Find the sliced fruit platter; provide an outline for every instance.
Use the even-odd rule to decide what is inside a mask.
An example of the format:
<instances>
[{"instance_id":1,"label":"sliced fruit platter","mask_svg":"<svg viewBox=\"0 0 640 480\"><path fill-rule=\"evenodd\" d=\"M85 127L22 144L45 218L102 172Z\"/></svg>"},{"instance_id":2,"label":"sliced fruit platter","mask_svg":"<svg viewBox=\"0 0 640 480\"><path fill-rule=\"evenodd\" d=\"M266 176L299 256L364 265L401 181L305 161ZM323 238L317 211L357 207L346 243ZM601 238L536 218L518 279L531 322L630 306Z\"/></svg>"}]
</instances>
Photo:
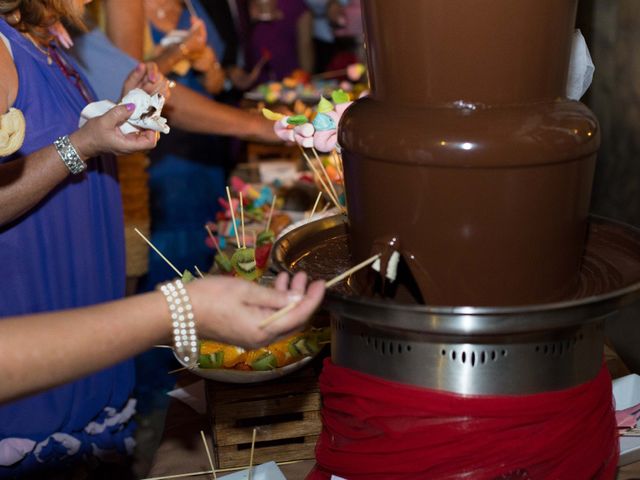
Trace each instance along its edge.
<instances>
[{"instance_id":1,"label":"sliced fruit platter","mask_svg":"<svg viewBox=\"0 0 640 480\"><path fill-rule=\"evenodd\" d=\"M239 347L208 340L201 340L200 345L199 366L191 370L198 375L213 380L234 383L252 383L270 380L285 375L301 368L320 352L324 345L330 342L330 328L315 329L311 328L301 332L297 333L270 345L253 350L246 350Z\"/></svg>"}]
</instances>

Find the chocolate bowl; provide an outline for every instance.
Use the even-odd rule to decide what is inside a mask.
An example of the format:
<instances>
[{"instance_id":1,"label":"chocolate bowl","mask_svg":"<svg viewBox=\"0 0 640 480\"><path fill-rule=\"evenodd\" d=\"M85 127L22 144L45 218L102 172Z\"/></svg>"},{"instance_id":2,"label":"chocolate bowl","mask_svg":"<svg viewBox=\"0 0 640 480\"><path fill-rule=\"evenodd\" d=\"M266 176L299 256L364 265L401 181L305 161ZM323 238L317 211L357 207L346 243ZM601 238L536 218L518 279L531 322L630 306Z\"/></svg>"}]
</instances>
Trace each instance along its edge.
<instances>
[{"instance_id":1,"label":"chocolate bowl","mask_svg":"<svg viewBox=\"0 0 640 480\"><path fill-rule=\"evenodd\" d=\"M398 0L364 0L363 9L372 95L353 104L343 115L339 129L349 210L351 248L356 261L368 258L380 244L392 240L411 273L415 300L428 304L488 306L532 304L560 300L576 287L586 238L588 210L599 137L598 121L584 104L564 98L577 0Z\"/></svg>"},{"instance_id":2,"label":"chocolate bowl","mask_svg":"<svg viewBox=\"0 0 640 480\"><path fill-rule=\"evenodd\" d=\"M592 216L588 224L588 238L576 287L558 302L515 306L458 306L406 304L358 295L352 288L353 277L327 293L326 305L332 314L332 359L335 364L385 379L432 389L470 395L494 395L531 394L565 389L592 380L601 368L604 342L604 322L620 308L640 299L640 230L617 222ZM349 250L349 224L344 216L336 216L312 222L290 232L275 243L272 256L275 268L291 272L304 269L314 278L330 279L355 264Z\"/></svg>"}]
</instances>

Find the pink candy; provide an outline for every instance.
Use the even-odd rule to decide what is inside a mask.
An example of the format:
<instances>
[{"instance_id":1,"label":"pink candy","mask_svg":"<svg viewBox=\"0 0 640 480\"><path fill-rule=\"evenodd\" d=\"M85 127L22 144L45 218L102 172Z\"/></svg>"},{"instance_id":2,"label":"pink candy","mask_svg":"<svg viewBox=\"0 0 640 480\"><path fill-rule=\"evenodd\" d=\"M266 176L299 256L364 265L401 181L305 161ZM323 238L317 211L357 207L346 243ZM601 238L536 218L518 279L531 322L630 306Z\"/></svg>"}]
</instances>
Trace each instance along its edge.
<instances>
[{"instance_id":1,"label":"pink candy","mask_svg":"<svg viewBox=\"0 0 640 480\"><path fill-rule=\"evenodd\" d=\"M290 128L289 124L287 122L287 117L285 117L275 122L274 126L274 130L277 136L281 139L286 142L295 142L294 133L294 129Z\"/></svg>"},{"instance_id":2,"label":"pink candy","mask_svg":"<svg viewBox=\"0 0 640 480\"><path fill-rule=\"evenodd\" d=\"M304 148L312 148L314 145L314 137L315 129L311 123L307 123L297 126L293 129L295 141Z\"/></svg>"}]
</instances>

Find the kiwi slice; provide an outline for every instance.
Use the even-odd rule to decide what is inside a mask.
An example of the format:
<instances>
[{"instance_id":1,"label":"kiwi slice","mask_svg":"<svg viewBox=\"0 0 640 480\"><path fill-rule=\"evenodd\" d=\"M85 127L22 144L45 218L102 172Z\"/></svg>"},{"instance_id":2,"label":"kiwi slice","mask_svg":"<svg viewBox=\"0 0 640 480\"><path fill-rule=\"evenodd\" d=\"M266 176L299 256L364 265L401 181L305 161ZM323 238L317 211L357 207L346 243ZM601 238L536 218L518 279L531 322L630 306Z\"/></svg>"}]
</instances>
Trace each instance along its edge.
<instances>
[{"instance_id":1,"label":"kiwi slice","mask_svg":"<svg viewBox=\"0 0 640 480\"><path fill-rule=\"evenodd\" d=\"M258 278L260 274L256 266L255 253L255 249L251 248L243 248L235 251L231 258L231 263L237 274L248 280L252 281Z\"/></svg>"},{"instance_id":2,"label":"kiwi slice","mask_svg":"<svg viewBox=\"0 0 640 480\"><path fill-rule=\"evenodd\" d=\"M260 232L257 237L257 241L256 242L257 246L261 246L265 244L272 243L275 241L275 233L271 230L267 230Z\"/></svg>"},{"instance_id":3,"label":"kiwi slice","mask_svg":"<svg viewBox=\"0 0 640 480\"><path fill-rule=\"evenodd\" d=\"M227 255L222 254L216 254L214 258L215 262L218 266L221 271L226 272L228 273L233 271L233 267L231 261Z\"/></svg>"},{"instance_id":4,"label":"kiwi slice","mask_svg":"<svg viewBox=\"0 0 640 480\"><path fill-rule=\"evenodd\" d=\"M275 356L271 353L266 353L251 364L251 369L258 371L263 371L272 370L277 368L277 360Z\"/></svg>"},{"instance_id":5,"label":"kiwi slice","mask_svg":"<svg viewBox=\"0 0 640 480\"><path fill-rule=\"evenodd\" d=\"M184 271L181 279L184 284L188 283L194 280L194 277L192 273L187 269L184 270Z\"/></svg>"},{"instance_id":6,"label":"kiwi slice","mask_svg":"<svg viewBox=\"0 0 640 480\"><path fill-rule=\"evenodd\" d=\"M199 357L199 368L210 369L221 368L223 364L224 352L220 351L212 354L201 354Z\"/></svg>"}]
</instances>

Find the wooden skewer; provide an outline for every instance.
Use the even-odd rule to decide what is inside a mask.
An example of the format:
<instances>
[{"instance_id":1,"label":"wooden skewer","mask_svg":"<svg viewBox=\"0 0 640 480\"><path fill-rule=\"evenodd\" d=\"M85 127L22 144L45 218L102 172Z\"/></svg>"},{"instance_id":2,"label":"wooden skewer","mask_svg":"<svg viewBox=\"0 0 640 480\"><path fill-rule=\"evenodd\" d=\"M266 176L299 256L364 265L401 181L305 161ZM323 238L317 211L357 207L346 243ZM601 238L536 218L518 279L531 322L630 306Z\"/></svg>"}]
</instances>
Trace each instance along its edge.
<instances>
[{"instance_id":1,"label":"wooden skewer","mask_svg":"<svg viewBox=\"0 0 640 480\"><path fill-rule=\"evenodd\" d=\"M183 274L150 242L137 228L134 228L135 232L140 236L172 269L182 278Z\"/></svg>"},{"instance_id":2,"label":"wooden skewer","mask_svg":"<svg viewBox=\"0 0 640 480\"><path fill-rule=\"evenodd\" d=\"M353 267L339 275L334 278L326 283L325 287L330 288L340 282L347 278L354 273L371 264L381 257L381 254L376 254Z\"/></svg>"},{"instance_id":3,"label":"wooden skewer","mask_svg":"<svg viewBox=\"0 0 640 480\"><path fill-rule=\"evenodd\" d=\"M263 329L264 328L283 317L291 311L297 306L299 302L293 302L285 307L277 311L273 314L265 319L259 324L259 328Z\"/></svg>"},{"instance_id":4,"label":"wooden skewer","mask_svg":"<svg viewBox=\"0 0 640 480\"><path fill-rule=\"evenodd\" d=\"M166 345L153 345L154 348L160 348L169 349L173 349L173 347Z\"/></svg>"},{"instance_id":5,"label":"wooden skewer","mask_svg":"<svg viewBox=\"0 0 640 480\"><path fill-rule=\"evenodd\" d=\"M210 469L205 471L195 472L173 475L157 477L147 478L142 480L170 480L179 478L183 478L191 476L199 476L208 475L213 473ZM242 466L240 467L236 467L220 469L217 470L218 473L223 473L244 470L248 467ZM285 465L290 465L300 463L305 460L291 460L293 461L276 462L276 464L280 466Z\"/></svg>"},{"instance_id":6,"label":"wooden skewer","mask_svg":"<svg viewBox=\"0 0 640 480\"><path fill-rule=\"evenodd\" d=\"M275 206L276 200L276 196L274 193L273 197L267 223L265 231L269 231L271 221Z\"/></svg>"},{"instance_id":7,"label":"wooden skewer","mask_svg":"<svg viewBox=\"0 0 640 480\"><path fill-rule=\"evenodd\" d=\"M252 480L253 474L253 464L255 445L257 429L255 428L253 429L252 438L250 456L249 468L248 475L248 480Z\"/></svg>"},{"instance_id":8,"label":"wooden skewer","mask_svg":"<svg viewBox=\"0 0 640 480\"><path fill-rule=\"evenodd\" d=\"M344 186L344 173L341 155L340 156L334 148L331 153L332 157L334 158L334 162L340 178Z\"/></svg>"},{"instance_id":9,"label":"wooden skewer","mask_svg":"<svg viewBox=\"0 0 640 480\"><path fill-rule=\"evenodd\" d=\"M320 174L315 166L307 154L301 149L304 157L314 174L321 184L326 194L339 210L344 210L340 204L337 198L332 195L331 191Z\"/></svg>"},{"instance_id":10,"label":"wooden skewer","mask_svg":"<svg viewBox=\"0 0 640 480\"><path fill-rule=\"evenodd\" d=\"M318 206L320 200L322 196L322 192L319 192L313 207L308 217L307 218L309 221L313 216Z\"/></svg>"},{"instance_id":11,"label":"wooden skewer","mask_svg":"<svg viewBox=\"0 0 640 480\"><path fill-rule=\"evenodd\" d=\"M345 206L345 210L348 211L348 201L346 191L346 187L344 173L344 169L342 157L341 153L334 149L332 152L335 157L336 164L338 172L341 182L343 191Z\"/></svg>"},{"instance_id":12,"label":"wooden skewer","mask_svg":"<svg viewBox=\"0 0 640 480\"><path fill-rule=\"evenodd\" d=\"M239 192L239 205L241 217L242 243L242 248L246 248L245 224L244 219L243 195L242 193L243 192Z\"/></svg>"},{"instance_id":13,"label":"wooden skewer","mask_svg":"<svg viewBox=\"0 0 640 480\"><path fill-rule=\"evenodd\" d=\"M216 249L221 256L226 256L220 248L220 247L213 233L208 225L205 225L205 229L206 229Z\"/></svg>"},{"instance_id":14,"label":"wooden skewer","mask_svg":"<svg viewBox=\"0 0 640 480\"><path fill-rule=\"evenodd\" d=\"M196 271L200 278L205 278L205 277L198 267L195 264L194 267Z\"/></svg>"},{"instance_id":15,"label":"wooden skewer","mask_svg":"<svg viewBox=\"0 0 640 480\"><path fill-rule=\"evenodd\" d=\"M187 367L183 367L181 368L175 369L168 372L167 374L171 375L172 374L180 372L185 370L189 370L191 368Z\"/></svg>"},{"instance_id":16,"label":"wooden skewer","mask_svg":"<svg viewBox=\"0 0 640 480\"><path fill-rule=\"evenodd\" d=\"M322 172L326 179L327 183L331 189L332 193L335 197L338 201L339 200L339 196L336 191L332 181L318 153L314 147L312 147L312 152L313 152Z\"/></svg>"},{"instance_id":17,"label":"wooden skewer","mask_svg":"<svg viewBox=\"0 0 640 480\"><path fill-rule=\"evenodd\" d=\"M330 280L325 284L325 288L330 288L347 278L351 275L374 262L381 257L381 254L376 254ZM267 326L283 317L295 308L300 302L293 302L285 307L275 312L275 313L268 317L259 324L259 328L264 328Z\"/></svg>"},{"instance_id":18,"label":"wooden skewer","mask_svg":"<svg viewBox=\"0 0 640 480\"><path fill-rule=\"evenodd\" d=\"M197 12L196 11L191 0L184 0L185 5L191 16L191 17L198 18Z\"/></svg>"},{"instance_id":19,"label":"wooden skewer","mask_svg":"<svg viewBox=\"0 0 640 480\"><path fill-rule=\"evenodd\" d=\"M228 186L227 185L226 190L226 191L229 203L230 210L232 218L233 226L238 248L241 248L242 244L240 242L240 238L237 229L237 225L236 223L234 210L231 197L230 191Z\"/></svg>"},{"instance_id":20,"label":"wooden skewer","mask_svg":"<svg viewBox=\"0 0 640 480\"><path fill-rule=\"evenodd\" d=\"M211 468L213 475L214 480L217 480L216 470L215 469L211 455L209 450L207 441L204 433L201 429L200 433L206 452Z\"/></svg>"}]
</instances>

